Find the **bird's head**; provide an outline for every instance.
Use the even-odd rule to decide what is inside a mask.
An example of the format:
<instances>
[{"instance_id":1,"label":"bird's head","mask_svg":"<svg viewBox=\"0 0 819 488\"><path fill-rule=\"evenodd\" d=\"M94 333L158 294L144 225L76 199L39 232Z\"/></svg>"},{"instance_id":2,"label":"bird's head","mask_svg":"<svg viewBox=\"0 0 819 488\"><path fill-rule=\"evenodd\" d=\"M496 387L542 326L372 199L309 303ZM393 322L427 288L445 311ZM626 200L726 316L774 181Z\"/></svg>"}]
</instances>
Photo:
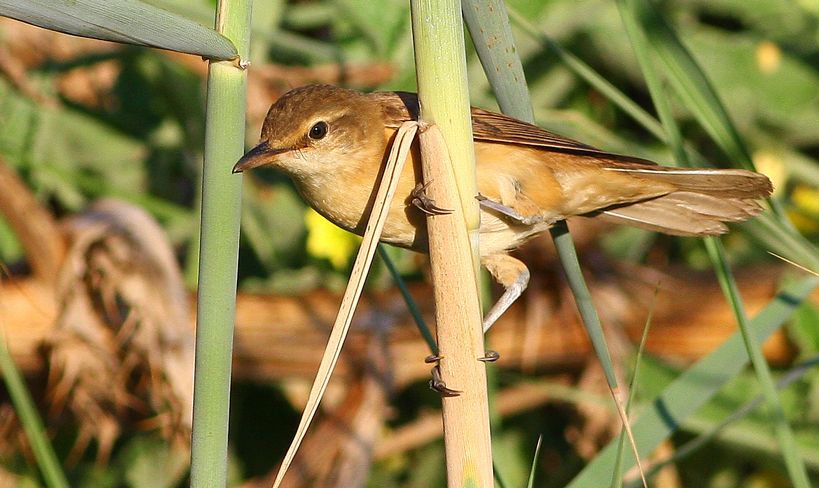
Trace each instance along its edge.
<instances>
[{"instance_id":1,"label":"bird's head","mask_svg":"<svg viewBox=\"0 0 819 488\"><path fill-rule=\"evenodd\" d=\"M383 153L385 133L382 112L377 102L358 92L329 85L310 85L289 91L273 104L267 113L261 133L260 143L245 154L232 169L234 173L262 166L268 166L281 170L297 180L323 174L331 174L367 158L380 157Z\"/></svg>"}]
</instances>

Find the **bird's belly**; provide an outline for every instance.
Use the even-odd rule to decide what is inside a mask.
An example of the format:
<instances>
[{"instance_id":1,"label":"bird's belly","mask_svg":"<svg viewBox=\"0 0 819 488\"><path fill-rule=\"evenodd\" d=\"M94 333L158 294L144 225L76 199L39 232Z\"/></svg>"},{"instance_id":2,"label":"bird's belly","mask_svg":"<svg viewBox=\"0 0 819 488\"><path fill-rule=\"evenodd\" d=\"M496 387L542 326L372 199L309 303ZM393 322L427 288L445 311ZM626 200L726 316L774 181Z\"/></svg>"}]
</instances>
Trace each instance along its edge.
<instances>
[{"instance_id":1,"label":"bird's belly","mask_svg":"<svg viewBox=\"0 0 819 488\"><path fill-rule=\"evenodd\" d=\"M551 226L548 222L539 223L534 225L517 225L489 212L481 211L480 240L480 255L485 256L508 251L517 247L536 235L546 230ZM414 225L408 226L406 218L395 218L394 209L392 209L385 225L381 240L386 243L424 253L428 252L428 245L427 230L422 213L420 221L413 219ZM415 211L414 207L409 207L409 213Z\"/></svg>"},{"instance_id":2,"label":"bird's belly","mask_svg":"<svg viewBox=\"0 0 819 488\"><path fill-rule=\"evenodd\" d=\"M517 247L536 235L548 229L550 225L547 221L532 225L518 225L494 214L489 212L481 211L480 240L480 252L481 256L485 256L508 251Z\"/></svg>"}]
</instances>

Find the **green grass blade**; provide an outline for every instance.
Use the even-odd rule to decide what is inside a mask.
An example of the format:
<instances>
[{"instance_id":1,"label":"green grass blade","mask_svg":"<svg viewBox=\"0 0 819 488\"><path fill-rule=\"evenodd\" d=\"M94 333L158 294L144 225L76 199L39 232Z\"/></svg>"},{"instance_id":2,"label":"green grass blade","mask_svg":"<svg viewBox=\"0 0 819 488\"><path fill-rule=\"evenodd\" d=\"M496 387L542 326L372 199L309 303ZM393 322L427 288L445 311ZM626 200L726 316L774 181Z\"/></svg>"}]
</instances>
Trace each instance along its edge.
<instances>
[{"instance_id":1,"label":"green grass blade","mask_svg":"<svg viewBox=\"0 0 819 488\"><path fill-rule=\"evenodd\" d=\"M716 438L721 432L725 430L732 424L746 417L752 413L761 405L765 403L764 395L758 395L703 434L678 447L670 457L653 465L648 471L647 476L651 477L666 466L676 463L686 458ZM777 390L783 390L801 378L807 373L819 366L819 357L815 357L807 361L802 362L787 372L776 384ZM813 455L815 464L817 457Z\"/></svg>"},{"instance_id":2,"label":"green grass blade","mask_svg":"<svg viewBox=\"0 0 819 488\"><path fill-rule=\"evenodd\" d=\"M517 53L504 2L500 0L467 0L462 3L463 15L485 73L493 89L501 111L522 120L533 121L534 117L525 76L520 58Z\"/></svg>"},{"instance_id":3,"label":"green grass blade","mask_svg":"<svg viewBox=\"0 0 819 488\"><path fill-rule=\"evenodd\" d=\"M747 149L737 133L715 91L696 62L674 33L672 29L656 11L650 2L640 2L639 11L634 14L646 17L646 31L651 34L649 41L664 67L667 78L686 105L723 151L740 164L749 169L754 169ZM774 249L780 251L786 257L815 267L819 262L819 254L814 246L810 243L793 228L777 200L769 199L774 216L762 215L751 221L740 225L748 230L759 240L765 241ZM764 225L767 229L762 231L758 225ZM782 249L783 245L788 245L787 249Z\"/></svg>"},{"instance_id":4,"label":"green grass blade","mask_svg":"<svg viewBox=\"0 0 819 488\"><path fill-rule=\"evenodd\" d=\"M478 52L485 70L493 70L496 74L488 75L494 91L503 100L505 108L509 110L509 114L522 120L534 123L528 91L525 85L520 82L524 79L521 65L512 36L508 18L505 9L499 8L490 1L466 0L462 5L467 23L476 46L482 45ZM621 398L621 394L600 319L582 273L575 246L565 220L554 224L550 230L560 261L565 273L584 325L596 354L602 366L609 387L626 432L633 444L633 439ZM482 13L480 22L474 19L470 22L471 15L466 14L469 10ZM517 58L516 62L510 62L509 57L511 52Z\"/></svg>"},{"instance_id":5,"label":"green grass blade","mask_svg":"<svg viewBox=\"0 0 819 488\"><path fill-rule=\"evenodd\" d=\"M768 409L768 415L774 425L774 431L793 486L800 488L809 488L810 484L808 480L807 469L797 447L795 438L786 417L769 367L761 349L761 344L754 336L754 332L749 326L747 316L735 279L727 264L724 249L718 237L711 237L704 240L709 255L716 269L723 292L731 305L738 322L743 340L764 396Z\"/></svg>"},{"instance_id":6,"label":"green grass blade","mask_svg":"<svg viewBox=\"0 0 819 488\"><path fill-rule=\"evenodd\" d=\"M337 62L341 55L341 51L338 46L287 30L280 28L274 28L279 22L264 22L276 16L276 12L270 12L267 19L261 17L254 8L252 35L254 43L259 42L267 45L267 49L281 55L292 56L304 60L306 64ZM151 0L149 3L200 22L206 22L213 17L213 6L206 3L193 3L187 0ZM278 7L270 3L260 7L274 10ZM263 51L258 53L252 48L254 58L263 54ZM310 8L316 9L316 5L311 4ZM285 0L274 0L279 3ZM290 13L290 9L282 13Z\"/></svg>"},{"instance_id":7,"label":"green grass blade","mask_svg":"<svg viewBox=\"0 0 819 488\"><path fill-rule=\"evenodd\" d=\"M632 10L634 2L630 1L618 0L622 20L633 50L640 66L648 89L661 122L661 126L665 135L664 139L669 145L678 164L689 165L687 156L683 150L683 139L674 119L670 103L658 74L654 68L654 63L648 40L639 23L638 18Z\"/></svg>"},{"instance_id":8,"label":"green grass blade","mask_svg":"<svg viewBox=\"0 0 819 488\"><path fill-rule=\"evenodd\" d=\"M191 487L227 486L227 443L231 370L241 206L241 176L231 174L231 169L244 150L245 108L247 73L230 62L212 62L209 67L202 194L202 217L198 291L191 476ZM220 0L216 24L239 48L242 59L247 59L249 43L251 0Z\"/></svg>"},{"instance_id":9,"label":"green grass blade","mask_svg":"<svg viewBox=\"0 0 819 488\"><path fill-rule=\"evenodd\" d=\"M403 279L385 249L383 244L378 243L378 251L384 263L397 286L423 338L430 349L432 355L438 355L438 347L433 335L424 319L418 306L408 289Z\"/></svg>"},{"instance_id":10,"label":"green grass blade","mask_svg":"<svg viewBox=\"0 0 819 488\"><path fill-rule=\"evenodd\" d=\"M225 37L213 30L185 18L136 0L77 0L69 1L31 0L0 0L0 15L5 16L48 29L78 36L165 49L199 55L210 59L223 60L234 59L237 55L236 47Z\"/></svg>"},{"instance_id":11,"label":"green grass blade","mask_svg":"<svg viewBox=\"0 0 819 488\"><path fill-rule=\"evenodd\" d=\"M534 488L534 483L537 465L542 444L542 440L543 436L541 434L538 439L531 463L531 467L527 484L527 488Z\"/></svg>"},{"instance_id":12,"label":"green grass blade","mask_svg":"<svg viewBox=\"0 0 819 488\"><path fill-rule=\"evenodd\" d=\"M601 93L633 119L639 123L647 130L661 141L665 141L666 135L661 125L652 115L647 112L624 93L598 73L593 68L571 53L565 50L561 45L539 30L522 15L513 9L508 8L509 18L527 35L537 40L547 49L557 56L568 68Z\"/></svg>"},{"instance_id":13,"label":"green grass blade","mask_svg":"<svg viewBox=\"0 0 819 488\"><path fill-rule=\"evenodd\" d=\"M697 62L676 35L674 31L649 1L633 2L635 21L640 23L645 30L646 38L663 64L668 80L672 83L683 102L692 112L712 138L732 160L748 169L754 169L749 152L733 125L721 101Z\"/></svg>"},{"instance_id":14,"label":"green grass blade","mask_svg":"<svg viewBox=\"0 0 819 488\"><path fill-rule=\"evenodd\" d=\"M603 367L608 385L613 390L617 390L618 384L600 319L593 302L591 294L585 282L579 262L574 244L564 220L555 224L550 230L557 249L559 258L582 319L590 338L594 350Z\"/></svg>"},{"instance_id":15,"label":"green grass blade","mask_svg":"<svg viewBox=\"0 0 819 488\"><path fill-rule=\"evenodd\" d=\"M660 140L668 142L668 137L659 122L581 60L565 50L557 43L541 32L513 9L509 9L510 18L527 34L539 40L565 63L570 69L605 96ZM778 219L762 216L740 225L756 238L789 259L802 263L819 264L819 255L810 243L797 233L792 228L778 213ZM744 147L714 91L695 62L697 74L687 81L678 77L676 86L689 86L684 90L692 97L702 100L717 100L718 106L709 106L704 101L701 105L710 108L707 113L694 113L701 119L709 118L711 127L721 127L719 131L723 135L722 148L734 147L733 151L724 149L727 154L736 154L741 155L737 162L746 161L749 166L750 160ZM679 51L692 63L693 59L673 34L666 36L668 42L677 44L676 50L669 47L668 51ZM809 164L798 164L800 174L812 174L816 172ZM687 74L686 69L675 69L668 74ZM763 219L767 220L765 230L761 230L757 226ZM785 250L783 239L791 246ZM774 209L778 208L778 204L774 202ZM695 110L701 104L694 104ZM696 83L692 80L698 80L703 83Z\"/></svg>"},{"instance_id":16,"label":"green grass blade","mask_svg":"<svg viewBox=\"0 0 819 488\"><path fill-rule=\"evenodd\" d=\"M736 333L716 350L696 363L684 372L650 402L650 407L640 414L632 429L642 455L647 455L669 436L678 429L681 424L719 391L722 386L743 370L749 361L740 333ZM749 322L757 341L763 341L780 328L819 283L819 278L808 277L787 286L778 293L775 299ZM615 439L567 486L574 488L608 485L616 457L617 444Z\"/></svg>"},{"instance_id":17,"label":"green grass blade","mask_svg":"<svg viewBox=\"0 0 819 488\"><path fill-rule=\"evenodd\" d=\"M781 221L773 215L766 212L738 225L741 228L771 251L814 270L819 269L819 254L813 246L805 237L789 228L784 228Z\"/></svg>"},{"instance_id":18,"label":"green grass blade","mask_svg":"<svg viewBox=\"0 0 819 488\"><path fill-rule=\"evenodd\" d=\"M38 466L48 487L55 488L67 488L69 485L62 470L61 466L46 435L42 421L27 389L25 383L8 350L4 336L0 336L0 369L5 385L27 437Z\"/></svg>"},{"instance_id":19,"label":"green grass blade","mask_svg":"<svg viewBox=\"0 0 819 488\"><path fill-rule=\"evenodd\" d=\"M639 366L646 348L648 334L651 327L657 295L660 287L655 289L654 297L646 319L638 348L635 357L635 364L632 376L629 382L629 392L626 405L626 411L629 416L631 415L631 407L634 399L636 386L638 382L638 378ZM612 476L611 487L618 488L622 487L623 465L623 458L626 438L625 431L621 431L617 449L615 469ZM643 473L646 478L648 473Z\"/></svg>"}]
</instances>

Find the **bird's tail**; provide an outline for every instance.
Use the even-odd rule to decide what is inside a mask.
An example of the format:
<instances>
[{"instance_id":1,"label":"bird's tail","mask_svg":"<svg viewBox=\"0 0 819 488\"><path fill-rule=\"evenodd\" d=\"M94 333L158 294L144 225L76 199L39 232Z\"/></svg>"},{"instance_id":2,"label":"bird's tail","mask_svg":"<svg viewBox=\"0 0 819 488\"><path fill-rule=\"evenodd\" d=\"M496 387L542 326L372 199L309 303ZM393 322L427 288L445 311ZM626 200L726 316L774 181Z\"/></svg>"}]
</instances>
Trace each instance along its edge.
<instances>
[{"instance_id":1,"label":"bird's tail","mask_svg":"<svg viewBox=\"0 0 819 488\"><path fill-rule=\"evenodd\" d=\"M661 196L603 210L601 216L610 221L674 235L695 236L720 234L728 231L725 222L743 221L762 211L762 207L756 200L769 196L772 191L772 184L766 176L751 171L732 169L683 169L658 166L652 167L641 166L632 168L606 168L612 171L625 172L631 176L668 183L674 186L676 190Z\"/></svg>"}]
</instances>

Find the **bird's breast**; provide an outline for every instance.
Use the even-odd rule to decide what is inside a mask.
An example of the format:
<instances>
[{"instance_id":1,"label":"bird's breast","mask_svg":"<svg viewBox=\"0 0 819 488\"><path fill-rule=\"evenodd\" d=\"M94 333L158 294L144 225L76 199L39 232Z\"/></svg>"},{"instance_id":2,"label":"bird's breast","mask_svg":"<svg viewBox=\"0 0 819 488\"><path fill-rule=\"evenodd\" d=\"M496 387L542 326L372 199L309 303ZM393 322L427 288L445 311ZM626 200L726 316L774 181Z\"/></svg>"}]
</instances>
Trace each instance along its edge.
<instances>
[{"instance_id":1,"label":"bird's breast","mask_svg":"<svg viewBox=\"0 0 819 488\"><path fill-rule=\"evenodd\" d=\"M378 185L382 178L384 165L374 161L346 161L343 167L338 167L333 170L294 180L297 189L307 203L320 214L339 227L359 235L363 235L378 192ZM395 195L390 205L381 240L391 244L420 251L426 251L425 221L420 211L410 204L412 191L418 179L415 168L418 157L413 159L411 154L403 169Z\"/></svg>"}]
</instances>

